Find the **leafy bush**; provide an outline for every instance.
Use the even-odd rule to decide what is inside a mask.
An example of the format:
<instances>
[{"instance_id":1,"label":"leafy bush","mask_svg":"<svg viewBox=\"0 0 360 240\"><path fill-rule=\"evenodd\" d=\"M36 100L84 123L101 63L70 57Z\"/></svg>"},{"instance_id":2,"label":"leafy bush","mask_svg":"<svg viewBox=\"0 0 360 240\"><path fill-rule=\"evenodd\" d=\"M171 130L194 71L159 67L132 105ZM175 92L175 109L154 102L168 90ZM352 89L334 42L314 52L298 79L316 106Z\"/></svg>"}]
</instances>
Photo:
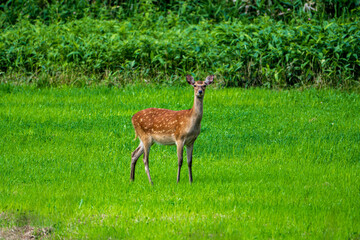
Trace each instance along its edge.
<instances>
[{"instance_id":1,"label":"leafy bush","mask_svg":"<svg viewBox=\"0 0 360 240\"><path fill-rule=\"evenodd\" d=\"M79 72L86 76L84 82L105 80L109 82L115 81L123 83L135 78L139 78L159 82L166 80L172 81L180 76L190 72L197 74L212 72L221 76L223 83L229 86L251 86L255 85L276 86L289 86L305 84L319 84L343 86L359 82L359 19L357 13L355 0L333 2L325 0L314 3L297 0L289 1L207 1L201 0L191 1L153 0L131 1L73 1L14 0L0 6L4 10L1 15L0 22L3 26L0 37L0 71L7 76L25 76L26 82L36 79L63 78L51 82L58 83L69 82ZM331 17L331 9L344 8L342 18L322 18L325 9ZM344 12L351 10L356 14L345 18Z\"/></svg>"},{"instance_id":2,"label":"leafy bush","mask_svg":"<svg viewBox=\"0 0 360 240\"><path fill-rule=\"evenodd\" d=\"M179 18L175 16L153 22L145 16L142 22L130 21L104 21L87 18L76 20L63 24L46 25L40 22L33 24L24 20L15 28L6 30L0 37L0 65L3 72L19 71L36 73L43 72L53 76L63 72L80 70L86 74L100 74L109 73L128 78L135 76L160 81L165 76L177 76L192 72L200 74L210 71L221 76L227 85L238 86L264 85L269 86L288 86L302 84L320 84L343 85L359 79L360 62L358 54L360 50L360 32L359 22L339 23L335 20L321 22L294 20L290 25L264 17L259 18L252 23L246 24L236 21L215 24L205 20L199 24L179 24Z\"/></svg>"},{"instance_id":3,"label":"leafy bush","mask_svg":"<svg viewBox=\"0 0 360 240\"><path fill-rule=\"evenodd\" d=\"M82 18L86 16L98 19L123 19L136 16L140 20L142 15L152 13L152 17L156 20L160 17L166 17L169 13L177 15L184 22L196 24L204 20L211 20L216 22L247 18L251 19L257 16L263 16L267 15L274 18L289 21L295 13L300 16L307 12L322 12L316 16L321 18L325 15L331 17L343 14L349 14L360 5L360 0L343 0L339 1L331 0L319 0L315 1L301 0L286 0L282 1L268 0L202 0L186 1L164 0L140 0L138 1L130 0L52 0L48 1L44 0L6 0L0 7L0 26L6 27L24 19L28 19L33 21L38 20L48 24L60 21L69 21Z\"/></svg>"}]
</instances>

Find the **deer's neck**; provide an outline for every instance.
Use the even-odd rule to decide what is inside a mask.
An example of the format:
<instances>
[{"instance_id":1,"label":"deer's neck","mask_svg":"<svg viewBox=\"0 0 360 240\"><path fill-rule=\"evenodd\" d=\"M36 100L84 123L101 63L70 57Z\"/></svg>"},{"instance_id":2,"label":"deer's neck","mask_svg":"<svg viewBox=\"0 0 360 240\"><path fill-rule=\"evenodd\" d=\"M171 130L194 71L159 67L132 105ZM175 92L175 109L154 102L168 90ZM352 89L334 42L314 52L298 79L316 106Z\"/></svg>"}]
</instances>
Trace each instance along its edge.
<instances>
[{"instance_id":1,"label":"deer's neck","mask_svg":"<svg viewBox=\"0 0 360 240\"><path fill-rule=\"evenodd\" d=\"M191 110L191 116L193 124L198 125L200 125L200 123L202 119L203 113L203 98L199 98L195 96L194 99L194 104Z\"/></svg>"}]
</instances>

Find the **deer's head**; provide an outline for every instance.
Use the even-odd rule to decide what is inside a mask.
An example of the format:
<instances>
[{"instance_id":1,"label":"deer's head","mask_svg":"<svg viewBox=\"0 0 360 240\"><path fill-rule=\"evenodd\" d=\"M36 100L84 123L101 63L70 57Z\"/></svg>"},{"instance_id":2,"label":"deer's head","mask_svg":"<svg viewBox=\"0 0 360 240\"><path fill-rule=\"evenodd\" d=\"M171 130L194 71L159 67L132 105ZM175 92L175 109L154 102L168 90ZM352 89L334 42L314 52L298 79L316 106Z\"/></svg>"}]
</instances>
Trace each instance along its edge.
<instances>
[{"instance_id":1,"label":"deer's head","mask_svg":"<svg viewBox=\"0 0 360 240\"><path fill-rule=\"evenodd\" d=\"M194 87L195 96L199 98L203 98L205 93L206 86L211 84L213 83L214 75L211 75L206 78L205 81L197 81L195 82L193 77L191 75L187 75L186 78L188 83Z\"/></svg>"}]
</instances>

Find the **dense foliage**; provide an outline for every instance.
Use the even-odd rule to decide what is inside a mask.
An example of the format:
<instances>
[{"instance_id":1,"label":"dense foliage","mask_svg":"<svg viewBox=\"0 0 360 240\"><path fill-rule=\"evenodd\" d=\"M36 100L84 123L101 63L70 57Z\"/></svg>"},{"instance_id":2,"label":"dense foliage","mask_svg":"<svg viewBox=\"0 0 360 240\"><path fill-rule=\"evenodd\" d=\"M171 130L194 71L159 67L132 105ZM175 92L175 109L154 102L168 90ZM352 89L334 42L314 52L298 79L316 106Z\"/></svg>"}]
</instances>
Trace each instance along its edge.
<instances>
[{"instance_id":1,"label":"dense foliage","mask_svg":"<svg viewBox=\"0 0 360 240\"><path fill-rule=\"evenodd\" d=\"M45 82L49 84L72 83L74 76L81 85L104 80L123 84L135 78L155 82L167 80L171 81L189 72L200 75L210 72L217 74L224 84L230 86L246 86L261 85L278 87L308 84L342 86L358 86L360 74L360 32L358 0L305 2L299 0L279 2L275 1L139 1L53 1L34 0L28 1L16 0L0 6L2 10L0 23L3 27L0 37L0 68L3 73L2 81L26 81ZM78 76L79 71L83 77Z\"/></svg>"},{"instance_id":2,"label":"dense foliage","mask_svg":"<svg viewBox=\"0 0 360 240\"><path fill-rule=\"evenodd\" d=\"M123 19L145 13L151 12L155 12L159 15L165 15L170 12L177 14L180 18L187 22L196 23L204 19L219 21L233 19L237 19L241 16L252 17L265 14L280 19L292 18L290 12L294 12L298 14L302 11L310 12L315 11L320 13L320 16L337 17L355 10L360 4L360 0L321 0L315 1L293 0L275 1L277 0L202 0L186 1L164 0L142 0L138 1L130 0L6 0L0 7L3 12L2 17L2 24L7 25L14 24L19 20L26 18L33 20L40 20L47 23L51 23L59 21L66 21L73 19L79 19L85 16L104 19Z\"/></svg>"}]
</instances>

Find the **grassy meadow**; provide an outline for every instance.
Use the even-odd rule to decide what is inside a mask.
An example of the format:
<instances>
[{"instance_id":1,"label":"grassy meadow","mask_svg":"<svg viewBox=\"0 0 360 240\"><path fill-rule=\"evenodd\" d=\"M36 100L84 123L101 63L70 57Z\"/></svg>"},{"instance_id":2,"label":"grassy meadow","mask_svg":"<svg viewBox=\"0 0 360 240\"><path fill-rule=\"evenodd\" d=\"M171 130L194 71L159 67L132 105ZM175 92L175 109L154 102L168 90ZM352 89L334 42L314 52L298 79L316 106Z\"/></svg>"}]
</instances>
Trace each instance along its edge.
<instances>
[{"instance_id":1,"label":"grassy meadow","mask_svg":"<svg viewBox=\"0 0 360 240\"><path fill-rule=\"evenodd\" d=\"M43 231L47 232L45 238L58 239L280 239L360 239L360 124L359 120L360 94L334 90L281 90L220 88L209 87L205 96L202 132L195 144L193 166L194 183L190 185L188 179L187 164L183 165L180 184L176 184L177 162L175 146L153 146L150 155L150 170L155 186L149 185L141 158L137 163L135 183L129 182L131 153L138 146L131 123L131 116L139 110L150 107L157 107L178 110L190 108L193 102L192 88L188 86L171 87L158 85L128 86L121 88L76 88L64 87L43 89L2 84L0 90L0 237L6 238L15 227L23 232L26 226L33 226L35 237L40 238Z\"/></svg>"}]
</instances>

